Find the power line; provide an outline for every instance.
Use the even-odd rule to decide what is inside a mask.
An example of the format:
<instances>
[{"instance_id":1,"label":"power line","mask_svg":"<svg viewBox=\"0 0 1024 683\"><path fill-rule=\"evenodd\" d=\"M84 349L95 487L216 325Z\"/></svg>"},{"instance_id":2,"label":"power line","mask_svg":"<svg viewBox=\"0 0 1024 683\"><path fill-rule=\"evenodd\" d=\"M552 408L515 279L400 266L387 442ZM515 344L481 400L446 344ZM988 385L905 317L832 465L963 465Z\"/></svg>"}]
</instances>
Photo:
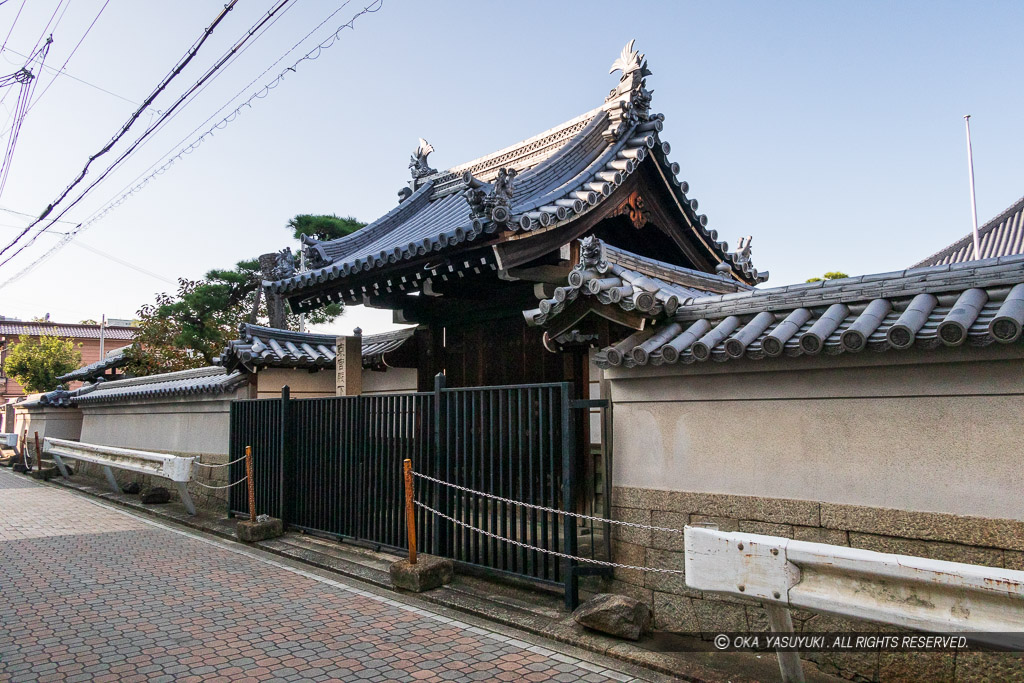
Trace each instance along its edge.
<instances>
[{"instance_id":1,"label":"power line","mask_svg":"<svg viewBox=\"0 0 1024 683\"><path fill-rule=\"evenodd\" d=\"M58 218L64 215L81 201L93 189L98 185L168 119L173 116L175 111L206 82L230 61L233 57L259 30L263 25L292 0L280 0L276 7L252 27L235 46L230 49L167 109L163 111L157 121L153 123L113 162L68 205L58 214ZM52 223L42 228L26 242L17 248L13 253L0 263L0 267L9 262L35 241L39 235L45 233ZM25 232L46 217L49 208L39 220L27 227ZM23 234L1 251L0 255L7 251ZM78 179L84 178L84 172Z\"/></svg>"},{"instance_id":2,"label":"power line","mask_svg":"<svg viewBox=\"0 0 1024 683\"><path fill-rule=\"evenodd\" d=\"M152 179L166 171L176 160L193 151L207 136L211 136L215 130L223 128L237 118L243 108L251 105L254 100L264 98L283 81L288 72L297 72L296 67L305 61L316 61L323 51L333 46L340 38L341 33L345 28L354 29L355 21L361 16L379 11L383 5L383 0L375 0L357 13L347 22L338 27L330 36L300 58L291 66L285 69L240 105L235 110L205 132L190 145L165 164L122 195L109 203L86 220L78 224L63 238L40 257L0 284L0 289L19 279L46 261L82 232L114 210L147 185ZM284 54L292 52L298 44Z\"/></svg>"},{"instance_id":3,"label":"power line","mask_svg":"<svg viewBox=\"0 0 1024 683\"><path fill-rule=\"evenodd\" d=\"M140 103L104 88L88 81L86 81L66 71L59 71L52 67L46 67L46 69L52 72L56 75L61 75L117 98L139 107ZM10 48L5 48L4 51L9 52L13 54L24 58L26 56Z\"/></svg>"},{"instance_id":4,"label":"power line","mask_svg":"<svg viewBox=\"0 0 1024 683\"><path fill-rule=\"evenodd\" d=\"M82 36L66 58L63 63L54 76L40 94L29 106L29 111L43 98L53 84L62 73L71 59L92 30L111 0L106 0ZM64 18L62 13L61 18Z\"/></svg>"},{"instance_id":5,"label":"power line","mask_svg":"<svg viewBox=\"0 0 1024 683\"><path fill-rule=\"evenodd\" d=\"M4 156L0 164L0 195L1 197L9 175L15 149L22 126L27 115L32 96L38 84L38 78L34 76L28 67L38 58L40 70L45 60L53 40L51 36L42 47L32 57L18 74L24 77L20 79L21 86L14 113L14 118L8 143Z\"/></svg>"},{"instance_id":6,"label":"power line","mask_svg":"<svg viewBox=\"0 0 1024 683\"><path fill-rule=\"evenodd\" d=\"M104 147L90 157L80 173L54 201L50 203L38 218L25 228L23 232L2 249L0 249L0 254L5 253L17 243L33 227L44 220L60 202L64 200L77 185L82 182L92 162L107 153L122 138L126 135L132 126L160 93L167 88L172 80L179 75L192 60L209 37L221 22L234 7L239 0L230 0L229 4L225 6L193 46L170 72L146 98L141 106L133 113L122 127Z\"/></svg>"}]
</instances>

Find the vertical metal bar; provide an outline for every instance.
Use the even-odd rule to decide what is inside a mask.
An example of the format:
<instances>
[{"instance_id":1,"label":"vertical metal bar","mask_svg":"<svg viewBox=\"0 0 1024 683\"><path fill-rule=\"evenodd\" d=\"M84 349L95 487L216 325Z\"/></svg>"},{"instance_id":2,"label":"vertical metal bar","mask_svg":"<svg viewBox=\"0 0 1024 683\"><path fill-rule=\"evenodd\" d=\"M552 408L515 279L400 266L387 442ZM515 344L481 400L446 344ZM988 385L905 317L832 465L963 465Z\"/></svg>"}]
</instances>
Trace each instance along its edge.
<instances>
[{"instance_id":1,"label":"vertical metal bar","mask_svg":"<svg viewBox=\"0 0 1024 683\"><path fill-rule=\"evenodd\" d=\"M576 476L575 477L576 459L573 417L570 409L572 390L572 384L562 383L561 429L562 433L562 510L568 512L575 512ZM568 610L574 610L578 605L579 600L578 589L578 577L575 572L576 560L565 559L564 563L565 605ZM577 552L577 540L575 518L563 514L563 553L575 556Z\"/></svg>"},{"instance_id":2,"label":"vertical metal bar","mask_svg":"<svg viewBox=\"0 0 1024 683\"><path fill-rule=\"evenodd\" d=\"M280 409L280 434L279 501L280 517L285 527L290 523L292 514L289 505L291 501L291 493L290 489L293 465L291 454L290 423L291 416L290 401L290 387L286 385L281 388Z\"/></svg>"},{"instance_id":3,"label":"vertical metal bar","mask_svg":"<svg viewBox=\"0 0 1024 683\"><path fill-rule=\"evenodd\" d=\"M527 466L529 481L526 501L533 505L537 504L535 497L535 469L534 460L536 455L535 448L537 437L539 430L535 420L534 407L534 389L528 389L527 393L528 405L528 418L530 426L530 433L528 446L529 456ZM537 547L537 528L536 509L527 507L528 513L529 535L530 546ZM529 570L531 575L536 577L540 575L537 565L539 552L534 550L529 553Z\"/></svg>"},{"instance_id":4,"label":"vertical metal bar","mask_svg":"<svg viewBox=\"0 0 1024 683\"><path fill-rule=\"evenodd\" d=\"M783 683L804 683L805 679L799 652L777 650L777 656ZM790 611L787 607L766 602L763 606L767 615L772 633L780 634L793 634L794 628Z\"/></svg>"},{"instance_id":5,"label":"vertical metal bar","mask_svg":"<svg viewBox=\"0 0 1024 683\"><path fill-rule=\"evenodd\" d=\"M486 433L488 437L487 457L489 464L489 477L490 481L488 491L493 495L500 495L496 488L495 470L500 466L495 451L494 392L490 390L486 392L487 409ZM498 510L496 501L491 500L488 504L490 522L487 529L492 533L498 534L497 522ZM497 539L489 538L488 566L498 567L498 550Z\"/></svg>"},{"instance_id":6,"label":"vertical metal bar","mask_svg":"<svg viewBox=\"0 0 1024 683\"><path fill-rule=\"evenodd\" d=\"M409 563L415 566L417 559L417 550L414 509L414 505L412 463L411 459L404 459L404 466L405 494L405 505L408 541Z\"/></svg>"},{"instance_id":7,"label":"vertical metal bar","mask_svg":"<svg viewBox=\"0 0 1024 683\"><path fill-rule=\"evenodd\" d=\"M524 461L525 457L523 440L526 430L523 423L523 388L516 389L517 415L516 430L518 434L518 445L516 458L518 466L518 491L516 500L522 503L525 499L525 474ZM528 542L526 525L527 517L525 508L516 505L516 514L518 525L518 532L517 539L522 543ZM520 546L518 554L518 569L520 573L527 574L528 551Z\"/></svg>"},{"instance_id":8,"label":"vertical metal bar","mask_svg":"<svg viewBox=\"0 0 1024 683\"><path fill-rule=\"evenodd\" d=\"M550 442L551 434L547 431L545 406L551 389L540 388L538 392L538 416L537 420L538 428L538 494L536 503L545 507L551 507L547 500L545 483L546 479L545 472L551 468L545 468L547 457L545 435ZM552 549L550 542L548 530L548 512L542 512L540 516L540 530L541 540L540 547L547 549ZM549 578L549 555L545 553L541 558L542 568L541 577L545 579Z\"/></svg>"},{"instance_id":9,"label":"vertical metal bar","mask_svg":"<svg viewBox=\"0 0 1024 683\"><path fill-rule=\"evenodd\" d=\"M252 456L252 451L250 446L245 446L245 462L247 482L248 503L250 522L255 524L256 520L255 487L255 481L253 473Z\"/></svg>"},{"instance_id":10,"label":"vertical metal bar","mask_svg":"<svg viewBox=\"0 0 1024 683\"><path fill-rule=\"evenodd\" d=\"M447 419L442 399L445 386L445 377L443 373L438 373L434 379L434 432L433 477L442 479L442 468L443 450L445 438L443 433L443 429ZM440 518L435 515L432 522L433 528L434 555L445 556L446 552L447 524L442 525ZM441 492L441 484L433 484L433 501L439 511L447 513L447 509L442 500L442 496L447 492Z\"/></svg>"}]
</instances>

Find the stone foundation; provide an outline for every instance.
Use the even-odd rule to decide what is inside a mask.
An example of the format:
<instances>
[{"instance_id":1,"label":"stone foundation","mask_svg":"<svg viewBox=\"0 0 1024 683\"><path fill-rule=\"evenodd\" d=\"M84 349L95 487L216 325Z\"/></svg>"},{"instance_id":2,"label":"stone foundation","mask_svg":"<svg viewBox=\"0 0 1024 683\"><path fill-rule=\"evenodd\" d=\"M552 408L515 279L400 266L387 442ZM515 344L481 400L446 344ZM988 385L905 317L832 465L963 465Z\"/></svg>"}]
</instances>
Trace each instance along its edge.
<instances>
[{"instance_id":1,"label":"stone foundation","mask_svg":"<svg viewBox=\"0 0 1024 683\"><path fill-rule=\"evenodd\" d=\"M1020 570L1024 570L1024 521L898 510L798 500L615 487L612 496L613 519L681 530L686 524L713 523L722 531L741 531L951 561ZM634 597L652 606L655 629L680 632L769 631L767 616L757 601L708 594L687 588L682 574L662 574L617 568L605 589ZM976 680L1024 681L1024 659L1011 654L985 653L909 653L810 654L805 657L816 662L824 671L853 680L887 681L902 680L958 681ZM684 570L683 535L628 527L613 527L613 560L622 564ZM897 630L886 626L794 610L793 619L797 631L850 631L887 632Z\"/></svg>"},{"instance_id":2,"label":"stone foundation","mask_svg":"<svg viewBox=\"0 0 1024 683\"><path fill-rule=\"evenodd\" d=\"M228 467L209 468L197 467L195 475L197 479L189 483L188 490L195 506L220 515L226 515L228 496L228 489L211 490L200 486L196 481L212 486L223 486L228 484ZM158 486L169 489L172 502L180 502L180 497L174 484L166 479L123 470L113 469L115 477L122 488L130 482L137 482L144 491L147 487ZM79 473L94 480L94 484L105 489L110 488L100 465L70 460L68 463ZM208 454L200 456L188 456L198 458L201 462L211 464L222 464L228 462L228 456L224 454Z\"/></svg>"}]
</instances>

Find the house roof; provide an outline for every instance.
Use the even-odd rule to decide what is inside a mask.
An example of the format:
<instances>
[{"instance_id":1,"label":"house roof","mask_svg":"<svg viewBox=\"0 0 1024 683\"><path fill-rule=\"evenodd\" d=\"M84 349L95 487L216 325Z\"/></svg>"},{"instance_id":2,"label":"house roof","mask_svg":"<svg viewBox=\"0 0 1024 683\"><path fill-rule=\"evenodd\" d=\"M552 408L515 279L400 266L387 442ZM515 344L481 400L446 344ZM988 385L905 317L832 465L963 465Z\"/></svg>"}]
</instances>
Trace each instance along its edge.
<instances>
[{"instance_id":1,"label":"house roof","mask_svg":"<svg viewBox=\"0 0 1024 683\"><path fill-rule=\"evenodd\" d=\"M334 367L336 352L336 336L295 332L256 325L242 324L239 330L239 339L231 341L215 362L231 370L241 367L251 370L261 367L286 367L303 368ZM414 327L390 332L362 336L362 361L364 366L378 365L384 355L396 350L413 336Z\"/></svg>"},{"instance_id":2,"label":"house roof","mask_svg":"<svg viewBox=\"0 0 1024 683\"><path fill-rule=\"evenodd\" d=\"M662 314L672 316L682 303L707 294L746 291L753 288L720 274L710 274L661 262L614 248L593 237L581 239L581 258L568 277L568 284L554 289L551 297L540 301L539 307L523 312L528 324L536 326L545 326L575 301L593 296L600 304L615 305L625 311L635 311L647 317L656 317Z\"/></svg>"},{"instance_id":3,"label":"house roof","mask_svg":"<svg viewBox=\"0 0 1024 683\"><path fill-rule=\"evenodd\" d=\"M389 266L451 249L460 244L546 231L569 223L600 208L614 194L614 190L646 162L656 166L694 238L713 263L725 263L737 279L751 284L768 278L743 256L729 252L727 242L719 241L717 232L707 228L708 218L698 212L698 202L688 195L689 185L676 177L681 167L669 159L670 145L661 139L664 115L649 113L650 95L643 78L650 74L643 55L632 50L632 41L614 67L624 74L603 105L529 139L480 158L442 171L431 170L425 160L433 148L423 140L412 161L413 181L400 194L400 203L387 214L351 235L322 243L307 238L305 250L311 270L264 283L271 291L285 294L298 311L337 301L359 302L363 293L354 288L339 295L313 294L323 282L368 276ZM422 283L402 280L402 289L416 289Z\"/></svg>"},{"instance_id":4,"label":"house roof","mask_svg":"<svg viewBox=\"0 0 1024 683\"><path fill-rule=\"evenodd\" d=\"M980 258L987 259L1024 253L1024 196L1001 213L978 229ZM958 263L974 260L973 232L916 264L914 267Z\"/></svg>"},{"instance_id":5,"label":"house roof","mask_svg":"<svg viewBox=\"0 0 1024 683\"><path fill-rule=\"evenodd\" d=\"M71 324L47 322L28 322L4 320L0 320L0 335L37 336L49 335L82 339L89 338L100 338L100 325ZM105 327L104 338L110 340L133 340L139 328L123 326L109 326Z\"/></svg>"},{"instance_id":6,"label":"house roof","mask_svg":"<svg viewBox=\"0 0 1024 683\"><path fill-rule=\"evenodd\" d=\"M761 359L785 356L854 353L867 349L878 351L1019 342L1024 328L1024 255L1020 255L764 289L749 288L724 294L709 294L699 290L699 283L688 282L689 292L684 292L668 272L661 278L634 276L660 264L644 264L644 258L629 254L634 269L622 268L623 256L602 246L599 241L588 237L580 249L581 258L562 299L591 297L600 306L626 308L641 314L639 330L620 342L601 350L595 359L600 367L729 360L741 358ZM528 322L539 325L557 325L560 302L557 295L545 307L524 312ZM562 334L581 336L563 325ZM699 274L710 282L715 277ZM611 295L619 290L621 299Z\"/></svg>"},{"instance_id":7,"label":"house roof","mask_svg":"<svg viewBox=\"0 0 1024 683\"><path fill-rule=\"evenodd\" d=\"M136 378L126 379L89 385L73 392L71 398L73 402L79 405L108 403L143 399L230 393L246 381L246 374L240 371L229 372L224 367L205 367L195 369Z\"/></svg>"},{"instance_id":8,"label":"house roof","mask_svg":"<svg viewBox=\"0 0 1024 683\"><path fill-rule=\"evenodd\" d=\"M58 377L57 381L63 383L74 381L90 382L104 375L110 370L122 367L128 363L128 359L123 348L106 354L106 356L100 360Z\"/></svg>"}]
</instances>

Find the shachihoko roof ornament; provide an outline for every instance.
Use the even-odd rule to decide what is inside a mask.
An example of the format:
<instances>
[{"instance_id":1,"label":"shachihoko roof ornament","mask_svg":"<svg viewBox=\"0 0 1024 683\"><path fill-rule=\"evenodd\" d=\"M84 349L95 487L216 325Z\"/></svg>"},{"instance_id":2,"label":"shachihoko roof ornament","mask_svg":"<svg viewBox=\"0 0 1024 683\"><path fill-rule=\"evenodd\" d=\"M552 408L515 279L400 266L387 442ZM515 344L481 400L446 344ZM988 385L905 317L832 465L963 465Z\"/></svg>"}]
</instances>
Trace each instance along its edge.
<instances>
[{"instance_id":1,"label":"shachihoko roof ornament","mask_svg":"<svg viewBox=\"0 0 1024 683\"><path fill-rule=\"evenodd\" d=\"M433 146L424 139L420 137L418 146L410 158L409 168L413 179L419 179L436 173L437 171L428 165L427 158L434 150Z\"/></svg>"},{"instance_id":2,"label":"shachihoko roof ornament","mask_svg":"<svg viewBox=\"0 0 1024 683\"><path fill-rule=\"evenodd\" d=\"M653 75L647 66L645 55L633 49L635 39L631 39L623 49L621 55L612 63L609 73L622 72L619 84L611 90L606 100L606 104L620 99L619 107L609 110L610 126L605 132L605 137L611 141L616 141L637 124L648 120L653 91L646 90L646 76Z\"/></svg>"}]
</instances>

